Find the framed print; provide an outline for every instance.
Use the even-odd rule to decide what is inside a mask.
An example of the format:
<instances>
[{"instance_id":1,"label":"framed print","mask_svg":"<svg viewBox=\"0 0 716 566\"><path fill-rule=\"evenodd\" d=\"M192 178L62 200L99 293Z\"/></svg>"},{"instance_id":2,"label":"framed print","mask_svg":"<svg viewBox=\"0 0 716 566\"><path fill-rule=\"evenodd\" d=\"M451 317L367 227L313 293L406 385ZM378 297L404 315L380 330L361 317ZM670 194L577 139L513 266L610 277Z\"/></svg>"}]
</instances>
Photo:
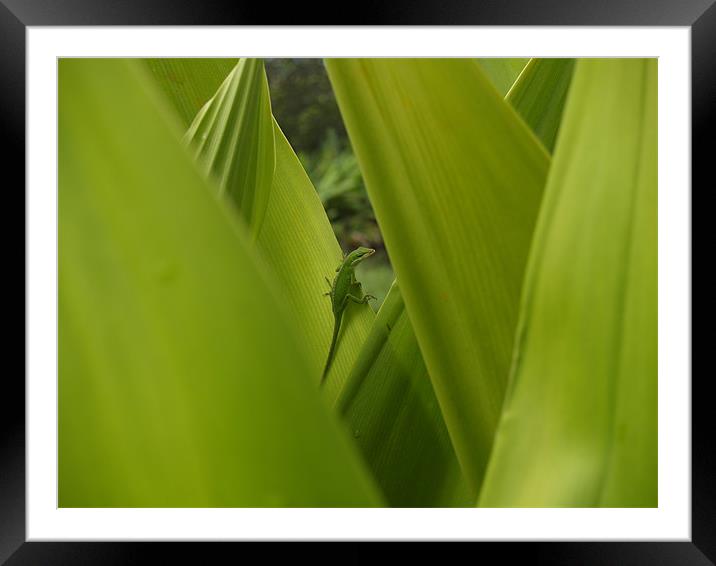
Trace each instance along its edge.
<instances>
[{"instance_id":1,"label":"framed print","mask_svg":"<svg viewBox=\"0 0 716 566\"><path fill-rule=\"evenodd\" d=\"M714 460L703 380L691 373L691 183L703 183L714 82L716 8L708 5L590 7L572 4L531 12L527 3L488 7L394 5L363 16L362 25L268 26L252 7L199 9L191 3L112 7L4 0L0 7L7 167L25 188L25 373L7 377L0 558L11 564L156 560L156 552L207 561L216 546L171 544L180 541L491 541L503 556L549 563L708 564L716 555L713 489Z\"/></svg>"}]
</instances>

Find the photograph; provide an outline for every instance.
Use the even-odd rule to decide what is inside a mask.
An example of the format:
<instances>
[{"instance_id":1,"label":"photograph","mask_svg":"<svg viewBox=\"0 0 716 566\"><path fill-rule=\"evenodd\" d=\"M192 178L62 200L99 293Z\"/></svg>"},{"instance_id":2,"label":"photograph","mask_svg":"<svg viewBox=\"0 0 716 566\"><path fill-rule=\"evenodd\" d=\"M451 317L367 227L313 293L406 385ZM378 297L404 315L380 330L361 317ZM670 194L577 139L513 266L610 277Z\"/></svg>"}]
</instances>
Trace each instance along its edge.
<instances>
[{"instance_id":1,"label":"photograph","mask_svg":"<svg viewBox=\"0 0 716 566\"><path fill-rule=\"evenodd\" d=\"M25 267L5 278L24 289L6 296L25 313L21 332L23 371L5 371L0 431L0 565L220 563L258 548L264 562L376 562L397 542L404 560L445 561L445 542L499 555L502 563L594 566L716 566L716 460L709 372L694 371L695 305L693 237L694 195L710 194L716 78L716 0L655 0L456 2L431 0L285 9L261 3L179 0L0 0L0 111L6 192L7 230L20 218ZM6 238L9 267L15 239Z\"/></svg>"},{"instance_id":2,"label":"photograph","mask_svg":"<svg viewBox=\"0 0 716 566\"><path fill-rule=\"evenodd\" d=\"M405 58L135 58L57 57L57 508L659 508L658 273L658 58Z\"/></svg>"}]
</instances>

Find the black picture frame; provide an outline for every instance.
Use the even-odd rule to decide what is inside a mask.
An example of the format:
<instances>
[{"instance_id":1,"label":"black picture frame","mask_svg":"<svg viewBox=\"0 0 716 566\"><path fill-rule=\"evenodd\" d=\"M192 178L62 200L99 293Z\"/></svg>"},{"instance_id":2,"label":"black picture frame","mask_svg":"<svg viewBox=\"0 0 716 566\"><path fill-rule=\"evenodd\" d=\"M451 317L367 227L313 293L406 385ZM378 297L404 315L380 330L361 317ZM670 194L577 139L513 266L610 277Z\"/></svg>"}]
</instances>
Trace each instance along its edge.
<instances>
[{"instance_id":1,"label":"black picture frame","mask_svg":"<svg viewBox=\"0 0 716 566\"><path fill-rule=\"evenodd\" d=\"M14 173L5 186L5 198L15 194L24 213L25 155L25 67L27 26L108 25L246 25L315 24L321 21L333 25L464 25L690 26L692 39L692 185L707 190L706 170L713 157L709 150L716 103L716 5L713 0L601 0L554 0L450 1L424 0L364 1L353 5L340 3L329 6L303 4L280 6L238 0L231 2L198 2L190 0L103 0L0 0L0 131L6 143L2 153L5 178ZM197 563L211 563L227 550L238 560L242 557L232 550L234 543L153 543L25 542L25 394L24 371L6 372L2 381L0 421L0 564L115 564L150 562L171 563L174 558ZM713 564L716 560L716 445L712 439L711 398L707 393L710 372L698 374L679 376L692 381L692 530L691 542L583 542L469 543L483 545L475 553L475 559L496 551L504 564L519 559L552 564ZM340 554L356 562L372 554L376 543L353 544L341 554L307 544L281 544L278 553L293 560L334 561ZM274 559L277 549L264 543L251 543L263 561ZM11 276L7 268L6 282L25 292L26 277ZM429 559L432 547L417 545L422 558ZM14 211L5 218L25 218ZM6 246L5 255L9 258L14 246Z\"/></svg>"}]
</instances>

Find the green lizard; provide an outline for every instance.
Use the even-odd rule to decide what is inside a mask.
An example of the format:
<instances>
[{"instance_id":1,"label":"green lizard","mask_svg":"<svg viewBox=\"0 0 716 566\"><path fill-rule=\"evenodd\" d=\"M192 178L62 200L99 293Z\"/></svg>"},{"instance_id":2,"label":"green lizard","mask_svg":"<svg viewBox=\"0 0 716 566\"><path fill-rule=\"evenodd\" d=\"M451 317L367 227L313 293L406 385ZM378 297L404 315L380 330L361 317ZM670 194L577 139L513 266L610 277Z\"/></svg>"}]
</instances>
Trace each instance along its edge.
<instances>
[{"instance_id":1,"label":"green lizard","mask_svg":"<svg viewBox=\"0 0 716 566\"><path fill-rule=\"evenodd\" d=\"M329 370L334 353L341 324L342 317L349 300L359 304L365 304L374 297L368 294L361 298L352 293L361 290L361 284L355 280L355 266L366 258L374 254L374 249L360 247L345 256L342 262L336 269L336 274L332 283L326 276L326 280L331 290L323 295L330 296L332 303L332 309L334 317L334 326L332 339L321 380L322 385Z\"/></svg>"}]
</instances>

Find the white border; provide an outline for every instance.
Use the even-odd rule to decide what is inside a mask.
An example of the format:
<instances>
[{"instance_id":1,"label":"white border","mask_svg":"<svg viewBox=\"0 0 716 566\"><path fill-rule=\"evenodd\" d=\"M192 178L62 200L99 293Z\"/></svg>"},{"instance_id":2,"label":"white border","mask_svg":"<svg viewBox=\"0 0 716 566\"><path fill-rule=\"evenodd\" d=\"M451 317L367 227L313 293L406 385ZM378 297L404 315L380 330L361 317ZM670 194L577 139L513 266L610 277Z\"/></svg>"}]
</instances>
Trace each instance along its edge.
<instances>
[{"instance_id":1,"label":"white border","mask_svg":"<svg viewBox=\"0 0 716 566\"><path fill-rule=\"evenodd\" d=\"M75 28L42 28L27 28L27 293L27 540L224 539L456 539L511 540L519 539L690 540L690 28L469 28L155 28L141 27ZM614 56L659 57L659 509L57 509L56 368L57 167L56 154L56 57L61 56L292 56L543 56L597 57Z\"/></svg>"}]
</instances>

